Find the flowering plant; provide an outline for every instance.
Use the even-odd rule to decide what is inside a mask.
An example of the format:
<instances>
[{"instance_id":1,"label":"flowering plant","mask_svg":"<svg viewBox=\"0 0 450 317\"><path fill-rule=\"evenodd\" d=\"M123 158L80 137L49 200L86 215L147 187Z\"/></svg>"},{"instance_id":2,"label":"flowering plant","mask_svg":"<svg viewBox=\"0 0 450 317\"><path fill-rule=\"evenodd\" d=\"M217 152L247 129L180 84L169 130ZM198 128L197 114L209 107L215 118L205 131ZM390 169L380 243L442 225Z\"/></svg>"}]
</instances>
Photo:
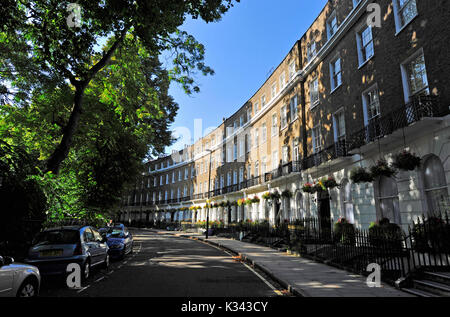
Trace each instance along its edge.
<instances>
[{"instance_id":1,"label":"flowering plant","mask_svg":"<svg viewBox=\"0 0 450 317\"><path fill-rule=\"evenodd\" d=\"M314 184L312 184L308 182L304 184L302 188L303 192L308 193L314 193L315 189L313 185Z\"/></svg>"},{"instance_id":2,"label":"flowering plant","mask_svg":"<svg viewBox=\"0 0 450 317\"><path fill-rule=\"evenodd\" d=\"M394 156L393 167L403 170L409 171L413 171L415 168L420 167L421 163L421 158L407 151L403 151Z\"/></svg>"},{"instance_id":3,"label":"flowering plant","mask_svg":"<svg viewBox=\"0 0 450 317\"><path fill-rule=\"evenodd\" d=\"M357 167L353 169L350 174L350 178L354 184L355 183L358 184L358 183L371 182L373 181L373 177L365 168L361 167Z\"/></svg>"},{"instance_id":4,"label":"flowering plant","mask_svg":"<svg viewBox=\"0 0 450 317\"><path fill-rule=\"evenodd\" d=\"M326 188L333 188L338 186L338 184L334 178L334 177L331 176L326 179L323 179L322 182Z\"/></svg>"},{"instance_id":5,"label":"flowering plant","mask_svg":"<svg viewBox=\"0 0 450 317\"><path fill-rule=\"evenodd\" d=\"M241 206L245 203L245 199L240 199L237 201L237 205L239 206Z\"/></svg>"},{"instance_id":6,"label":"flowering plant","mask_svg":"<svg viewBox=\"0 0 450 317\"><path fill-rule=\"evenodd\" d=\"M373 177L382 176L390 177L394 175L395 175L396 172L395 169L391 168L386 161L387 160L382 159L380 160L378 160L376 165L372 166L370 170Z\"/></svg>"},{"instance_id":7,"label":"flowering plant","mask_svg":"<svg viewBox=\"0 0 450 317\"><path fill-rule=\"evenodd\" d=\"M252 199L248 198L244 201L245 205L251 205L253 203Z\"/></svg>"},{"instance_id":8,"label":"flowering plant","mask_svg":"<svg viewBox=\"0 0 450 317\"><path fill-rule=\"evenodd\" d=\"M262 197L263 199L268 200L272 197L271 196L269 192L267 192L263 194Z\"/></svg>"},{"instance_id":9,"label":"flowering plant","mask_svg":"<svg viewBox=\"0 0 450 317\"><path fill-rule=\"evenodd\" d=\"M257 196L255 196L251 199L252 203L259 203L260 202L260 198Z\"/></svg>"},{"instance_id":10,"label":"flowering plant","mask_svg":"<svg viewBox=\"0 0 450 317\"><path fill-rule=\"evenodd\" d=\"M279 199L281 197L279 192L278 191L274 191L274 192L270 194L271 199Z\"/></svg>"},{"instance_id":11,"label":"flowering plant","mask_svg":"<svg viewBox=\"0 0 450 317\"><path fill-rule=\"evenodd\" d=\"M291 191L287 189L283 191L281 195L283 197L287 198L291 198L293 195Z\"/></svg>"}]
</instances>

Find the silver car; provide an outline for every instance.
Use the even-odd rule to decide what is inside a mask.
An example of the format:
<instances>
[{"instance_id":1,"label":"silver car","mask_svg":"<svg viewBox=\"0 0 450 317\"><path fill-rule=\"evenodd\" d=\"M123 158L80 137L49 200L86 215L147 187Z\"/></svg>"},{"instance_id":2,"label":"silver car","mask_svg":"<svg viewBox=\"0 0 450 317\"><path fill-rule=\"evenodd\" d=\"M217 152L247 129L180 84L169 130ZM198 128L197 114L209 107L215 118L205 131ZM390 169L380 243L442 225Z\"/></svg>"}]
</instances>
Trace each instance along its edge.
<instances>
[{"instance_id":1,"label":"silver car","mask_svg":"<svg viewBox=\"0 0 450 317\"><path fill-rule=\"evenodd\" d=\"M40 287L41 277L37 267L30 265L15 263L13 258L0 256L0 297L33 297L38 296Z\"/></svg>"}]
</instances>

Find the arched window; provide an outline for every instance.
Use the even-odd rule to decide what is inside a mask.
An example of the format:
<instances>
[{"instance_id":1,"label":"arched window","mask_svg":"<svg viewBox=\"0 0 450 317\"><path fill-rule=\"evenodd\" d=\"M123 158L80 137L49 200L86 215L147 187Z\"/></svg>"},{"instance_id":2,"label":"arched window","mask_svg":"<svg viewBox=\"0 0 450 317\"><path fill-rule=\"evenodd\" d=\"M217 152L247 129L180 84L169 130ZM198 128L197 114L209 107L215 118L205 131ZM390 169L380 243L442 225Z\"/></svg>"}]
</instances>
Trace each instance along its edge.
<instances>
[{"instance_id":1,"label":"arched window","mask_svg":"<svg viewBox=\"0 0 450 317\"><path fill-rule=\"evenodd\" d=\"M349 179L344 179L341 183L341 191L340 196L341 194L342 208L342 213L345 218L351 223L354 223L354 214L352 196L352 184L347 180Z\"/></svg>"},{"instance_id":2,"label":"arched window","mask_svg":"<svg viewBox=\"0 0 450 317\"><path fill-rule=\"evenodd\" d=\"M394 178L383 176L379 180L379 202L380 208L381 218L388 218L392 223L401 224L399 205L399 201L397 184Z\"/></svg>"},{"instance_id":3,"label":"arched window","mask_svg":"<svg viewBox=\"0 0 450 317\"><path fill-rule=\"evenodd\" d=\"M449 206L449 202L448 189L443 165L440 159L437 156L433 155L426 159L423 165L424 187L428 208L429 214L434 214L436 215L448 211Z\"/></svg>"}]
</instances>

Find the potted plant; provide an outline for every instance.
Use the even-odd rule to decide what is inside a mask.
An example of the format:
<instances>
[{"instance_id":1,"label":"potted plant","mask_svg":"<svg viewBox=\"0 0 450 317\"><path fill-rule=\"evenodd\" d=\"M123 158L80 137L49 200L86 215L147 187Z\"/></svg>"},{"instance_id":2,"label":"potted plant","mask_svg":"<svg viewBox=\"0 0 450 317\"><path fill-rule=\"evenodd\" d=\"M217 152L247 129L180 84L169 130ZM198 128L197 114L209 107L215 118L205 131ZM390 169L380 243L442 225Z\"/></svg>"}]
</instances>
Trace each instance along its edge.
<instances>
[{"instance_id":1,"label":"potted plant","mask_svg":"<svg viewBox=\"0 0 450 317\"><path fill-rule=\"evenodd\" d=\"M336 187L339 186L334 177L331 176L327 178L322 180L323 183L326 188L331 189Z\"/></svg>"},{"instance_id":2,"label":"potted plant","mask_svg":"<svg viewBox=\"0 0 450 317\"><path fill-rule=\"evenodd\" d=\"M263 194L262 197L264 200L268 200L272 197L271 196L269 192L267 192Z\"/></svg>"},{"instance_id":3,"label":"potted plant","mask_svg":"<svg viewBox=\"0 0 450 317\"><path fill-rule=\"evenodd\" d=\"M287 189L285 190L281 193L281 195L282 197L287 198L292 198L293 195L291 191Z\"/></svg>"},{"instance_id":4,"label":"potted plant","mask_svg":"<svg viewBox=\"0 0 450 317\"><path fill-rule=\"evenodd\" d=\"M350 179L351 179L353 183L359 184L360 183L371 182L373 181L373 177L365 168L361 167L357 167L353 169L350 174Z\"/></svg>"},{"instance_id":5,"label":"potted plant","mask_svg":"<svg viewBox=\"0 0 450 317\"><path fill-rule=\"evenodd\" d=\"M412 171L421 165L421 158L405 150L399 153L394 156L394 160L392 166L398 169L408 171Z\"/></svg>"},{"instance_id":6,"label":"potted plant","mask_svg":"<svg viewBox=\"0 0 450 317\"><path fill-rule=\"evenodd\" d=\"M255 196L251 199L252 203L259 203L260 202L260 198L257 196Z\"/></svg>"},{"instance_id":7,"label":"potted plant","mask_svg":"<svg viewBox=\"0 0 450 317\"><path fill-rule=\"evenodd\" d=\"M251 205L253 202L251 198L247 198L246 200L245 198L245 202L244 200L245 205Z\"/></svg>"},{"instance_id":8,"label":"potted plant","mask_svg":"<svg viewBox=\"0 0 450 317\"><path fill-rule=\"evenodd\" d=\"M346 218L339 218L339 219L334 225L334 240L342 244L349 245L355 245L356 239L355 233L355 229L354 225L349 222Z\"/></svg>"},{"instance_id":9,"label":"potted plant","mask_svg":"<svg viewBox=\"0 0 450 317\"><path fill-rule=\"evenodd\" d=\"M376 164L370 168L371 173L374 178L377 177L382 176L391 177L396 174L396 170L389 166L389 165L386 160L382 159L378 160Z\"/></svg>"},{"instance_id":10,"label":"potted plant","mask_svg":"<svg viewBox=\"0 0 450 317\"><path fill-rule=\"evenodd\" d=\"M392 224L388 218L384 218L374 223L371 223L369 229L369 242L373 247L384 248L384 249L388 248L394 251L401 251L403 247L403 232L401 228L397 224L393 223Z\"/></svg>"},{"instance_id":11,"label":"potted plant","mask_svg":"<svg viewBox=\"0 0 450 317\"><path fill-rule=\"evenodd\" d=\"M315 192L317 192L326 191L327 189L324 184L322 180L319 180L318 183L314 183Z\"/></svg>"},{"instance_id":12,"label":"potted plant","mask_svg":"<svg viewBox=\"0 0 450 317\"><path fill-rule=\"evenodd\" d=\"M275 190L275 191L270 194L270 196L272 200L279 199L281 196L279 192Z\"/></svg>"},{"instance_id":13,"label":"potted plant","mask_svg":"<svg viewBox=\"0 0 450 317\"><path fill-rule=\"evenodd\" d=\"M243 197L241 200L240 198L237 202L237 205L240 206L241 206L245 203L245 199Z\"/></svg>"},{"instance_id":14,"label":"potted plant","mask_svg":"<svg viewBox=\"0 0 450 317\"><path fill-rule=\"evenodd\" d=\"M315 188L314 188L313 184L312 184L308 182L306 183L302 186L302 191L306 193L313 193L315 192Z\"/></svg>"},{"instance_id":15,"label":"potted plant","mask_svg":"<svg viewBox=\"0 0 450 317\"><path fill-rule=\"evenodd\" d=\"M441 217L432 216L427 219L420 222L415 223L410 231L414 241L413 245L414 249L418 252L447 253L450 253L450 223Z\"/></svg>"}]
</instances>

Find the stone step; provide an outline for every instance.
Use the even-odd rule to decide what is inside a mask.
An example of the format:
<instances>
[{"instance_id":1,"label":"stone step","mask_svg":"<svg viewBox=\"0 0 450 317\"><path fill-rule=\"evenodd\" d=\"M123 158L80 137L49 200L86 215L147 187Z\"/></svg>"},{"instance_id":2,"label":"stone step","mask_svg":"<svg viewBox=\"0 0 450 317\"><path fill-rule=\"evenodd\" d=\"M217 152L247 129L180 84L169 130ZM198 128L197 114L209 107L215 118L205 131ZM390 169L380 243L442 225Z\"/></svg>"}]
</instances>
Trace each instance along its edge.
<instances>
[{"instance_id":1,"label":"stone step","mask_svg":"<svg viewBox=\"0 0 450 317\"><path fill-rule=\"evenodd\" d=\"M423 275L425 279L440 283L450 286L450 273L448 272L437 272L425 271Z\"/></svg>"},{"instance_id":2,"label":"stone step","mask_svg":"<svg viewBox=\"0 0 450 317\"><path fill-rule=\"evenodd\" d=\"M439 296L429 292L418 289L412 288L402 288L401 290L413 295L420 297L439 297Z\"/></svg>"},{"instance_id":3,"label":"stone step","mask_svg":"<svg viewBox=\"0 0 450 317\"><path fill-rule=\"evenodd\" d=\"M423 279L425 280L413 280L414 287L417 289L428 292L432 293L439 296L450 297L450 286L440 283L429 280Z\"/></svg>"}]
</instances>

